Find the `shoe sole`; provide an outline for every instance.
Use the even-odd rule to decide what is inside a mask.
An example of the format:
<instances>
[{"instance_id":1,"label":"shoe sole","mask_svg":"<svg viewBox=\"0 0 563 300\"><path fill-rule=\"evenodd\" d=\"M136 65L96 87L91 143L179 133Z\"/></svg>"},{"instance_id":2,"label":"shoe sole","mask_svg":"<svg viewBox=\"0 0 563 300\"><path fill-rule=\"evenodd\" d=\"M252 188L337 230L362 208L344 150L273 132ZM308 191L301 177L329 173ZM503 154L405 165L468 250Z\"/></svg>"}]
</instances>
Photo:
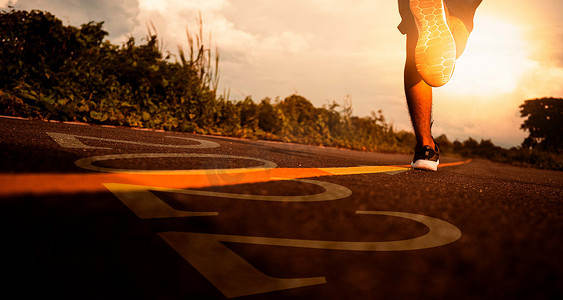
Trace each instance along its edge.
<instances>
[{"instance_id":1,"label":"shoe sole","mask_svg":"<svg viewBox=\"0 0 563 300\"><path fill-rule=\"evenodd\" d=\"M456 52L455 42L447 22L445 8L442 0L410 0L410 8L416 22L418 31L418 38L415 49L415 61L417 70L424 81L431 86L438 87L447 83L451 77L455 66Z\"/></svg>"},{"instance_id":2,"label":"shoe sole","mask_svg":"<svg viewBox=\"0 0 563 300\"><path fill-rule=\"evenodd\" d=\"M437 161L433 161L420 159L415 162L410 164L413 169L420 170L437 171L437 168L439 164L439 160Z\"/></svg>"}]
</instances>

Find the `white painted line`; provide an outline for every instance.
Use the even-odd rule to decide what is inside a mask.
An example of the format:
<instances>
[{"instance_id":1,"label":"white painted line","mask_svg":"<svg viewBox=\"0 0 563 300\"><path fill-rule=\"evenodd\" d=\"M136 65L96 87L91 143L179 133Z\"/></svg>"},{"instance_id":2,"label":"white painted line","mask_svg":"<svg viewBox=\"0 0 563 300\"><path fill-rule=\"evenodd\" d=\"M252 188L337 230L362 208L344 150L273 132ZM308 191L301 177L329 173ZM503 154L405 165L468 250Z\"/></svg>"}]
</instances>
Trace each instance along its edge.
<instances>
[{"instance_id":1,"label":"white painted line","mask_svg":"<svg viewBox=\"0 0 563 300\"><path fill-rule=\"evenodd\" d=\"M78 160L74 163L81 168L102 172L113 173L165 175L202 175L225 174L234 174L261 171L272 169L278 166L273 162L257 158L230 155L214 154L184 153L137 153L133 154L118 154L87 157ZM261 162L262 165L244 168L218 169L190 169L168 170L147 170L121 169L95 166L93 163L101 161L124 159L138 159L141 158L151 159L156 158L207 158L236 159L251 160Z\"/></svg>"},{"instance_id":2,"label":"white painted line","mask_svg":"<svg viewBox=\"0 0 563 300\"><path fill-rule=\"evenodd\" d=\"M175 232L168 232L159 234L163 239L187 261L200 273L228 298L244 296L297 288L326 283L326 277L294 278L278 278L266 275L234 252L222 243L215 235Z\"/></svg>"},{"instance_id":3,"label":"white painted line","mask_svg":"<svg viewBox=\"0 0 563 300\"><path fill-rule=\"evenodd\" d=\"M264 195L243 194L233 193L226 193L209 191L185 189L176 189L156 187L129 185L120 185L122 188L121 192L126 192L129 186L131 192L142 189L147 190L199 196L215 197L255 201L278 202L309 202L332 201L346 198L352 195L352 191L345 187L337 184L315 180L303 179L289 179L289 180L317 185L325 189L325 191L317 194L309 195L286 196Z\"/></svg>"},{"instance_id":4,"label":"white painted line","mask_svg":"<svg viewBox=\"0 0 563 300\"><path fill-rule=\"evenodd\" d=\"M111 139L87 136L83 136L52 132L48 132L46 133L56 141L61 147L66 148L93 149L110 149L112 148L90 146L86 145L78 140L77 138L97 140L108 142L121 143L145 146L160 147L168 148L191 149L199 149L216 148L220 146L220 145L214 142L202 139L187 138L171 136L166 136L166 138L173 138L194 141L198 142L200 144L190 145L183 145L161 144L150 143L130 141L125 140Z\"/></svg>"},{"instance_id":5,"label":"white painted line","mask_svg":"<svg viewBox=\"0 0 563 300\"><path fill-rule=\"evenodd\" d=\"M64 148L79 149L110 149L112 148L104 147L100 147L90 146L86 145L79 140L77 139L75 135L57 133L53 132L47 132L48 135L57 143L62 147Z\"/></svg>"},{"instance_id":6,"label":"white painted line","mask_svg":"<svg viewBox=\"0 0 563 300\"><path fill-rule=\"evenodd\" d=\"M159 234L163 239L218 289L227 297L231 298L326 283L326 278L318 277L288 279L276 278L264 274L224 245L224 243L234 243L255 245L276 246L328 250L355 251L403 251L424 249L442 246L457 241L461 236L461 231L455 226L442 220L422 215L401 212L379 211L357 211L356 214L392 216L409 219L424 224L430 229L427 234L416 238L395 241L375 242L328 241L229 235L185 232L164 232Z\"/></svg>"},{"instance_id":7,"label":"white painted line","mask_svg":"<svg viewBox=\"0 0 563 300\"><path fill-rule=\"evenodd\" d=\"M114 194L124 204L141 219L160 218L189 217L218 216L219 212L195 212L179 210L172 207L164 201L149 191L152 188L144 186L138 186L113 183L106 183L103 185Z\"/></svg>"}]
</instances>

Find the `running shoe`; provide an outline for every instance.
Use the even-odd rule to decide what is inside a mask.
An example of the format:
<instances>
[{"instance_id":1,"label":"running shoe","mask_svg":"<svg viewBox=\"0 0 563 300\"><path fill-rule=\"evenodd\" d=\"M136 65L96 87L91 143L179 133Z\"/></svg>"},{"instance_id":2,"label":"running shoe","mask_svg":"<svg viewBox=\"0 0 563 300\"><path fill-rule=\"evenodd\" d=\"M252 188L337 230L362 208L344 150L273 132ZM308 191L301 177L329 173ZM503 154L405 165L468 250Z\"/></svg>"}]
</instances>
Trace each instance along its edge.
<instances>
[{"instance_id":1,"label":"running shoe","mask_svg":"<svg viewBox=\"0 0 563 300\"><path fill-rule=\"evenodd\" d=\"M411 166L413 169L422 170L436 171L439 163L439 148L437 144L435 144L435 148L433 149L429 146L423 146L419 151L415 150L415 154Z\"/></svg>"},{"instance_id":2,"label":"running shoe","mask_svg":"<svg viewBox=\"0 0 563 300\"><path fill-rule=\"evenodd\" d=\"M444 85L450 80L454 70L456 55L456 48L454 38L447 22L446 9L443 0L410 0L409 5L417 26L418 32L418 38L415 49L415 59L416 67L422 79L430 86L437 87Z\"/></svg>"}]
</instances>

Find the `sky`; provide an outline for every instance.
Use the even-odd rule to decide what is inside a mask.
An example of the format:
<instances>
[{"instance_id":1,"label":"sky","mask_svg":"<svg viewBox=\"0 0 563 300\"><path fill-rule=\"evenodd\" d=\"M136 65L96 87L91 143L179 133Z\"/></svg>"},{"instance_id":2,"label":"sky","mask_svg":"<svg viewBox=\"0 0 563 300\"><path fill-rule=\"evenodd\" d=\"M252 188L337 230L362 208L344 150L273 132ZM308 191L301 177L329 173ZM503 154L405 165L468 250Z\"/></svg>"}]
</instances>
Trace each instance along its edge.
<instances>
[{"instance_id":1,"label":"sky","mask_svg":"<svg viewBox=\"0 0 563 300\"><path fill-rule=\"evenodd\" d=\"M395 0L96 0L0 0L0 8L37 9L49 11L69 25L77 26L90 21L102 21L112 43L121 44L131 36L139 40L147 36L147 24L152 21L167 50L174 54L179 44L187 49L186 30L196 32L198 15L202 16L206 43L220 53L220 94L228 92L230 100L241 100L248 96L257 102L266 97L282 99L296 93L306 98L318 107L335 101L340 104L351 103L356 116L366 116L381 109L387 121L399 130L412 130L404 96L403 77L405 38L396 28L400 20ZM519 145L528 134L520 129L522 121L518 106L528 99L547 97L563 97L563 19L559 16L563 9L563 0L484 0L476 13L475 26L464 53L457 62L452 80L444 86L434 89L433 136L446 134L450 140L490 139L497 145L508 147Z\"/></svg>"}]
</instances>

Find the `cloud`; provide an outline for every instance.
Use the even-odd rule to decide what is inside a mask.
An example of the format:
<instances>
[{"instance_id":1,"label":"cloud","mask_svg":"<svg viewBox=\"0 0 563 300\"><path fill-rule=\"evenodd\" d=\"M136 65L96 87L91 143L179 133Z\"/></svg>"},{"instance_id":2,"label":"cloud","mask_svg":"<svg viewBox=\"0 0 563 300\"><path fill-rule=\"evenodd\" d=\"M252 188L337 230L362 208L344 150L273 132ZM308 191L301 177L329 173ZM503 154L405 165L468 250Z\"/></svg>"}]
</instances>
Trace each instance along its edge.
<instances>
[{"instance_id":1,"label":"cloud","mask_svg":"<svg viewBox=\"0 0 563 300\"><path fill-rule=\"evenodd\" d=\"M469 137L490 139L503 146L519 145L527 134L518 128L523 121L519 112L519 105L528 99L553 96L558 97L563 96L563 68L560 60L562 41L555 36L562 34L556 21L547 21L551 13L537 11L537 6L515 10L512 2L500 0L482 7L476 16L476 27L470 38L466 52L456 63L456 70L451 81L444 88L436 89L434 111L436 122L436 131L461 139ZM512 13L506 16L497 12L503 12L512 9ZM524 16L527 22L522 22Z\"/></svg>"},{"instance_id":2,"label":"cloud","mask_svg":"<svg viewBox=\"0 0 563 300\"><path fill-rule=\"evenodd\" d=\"M5 8L9 7L7 6L11 6L13 5L15 1L13 0L0 0L0 9Z\"/></svg>"},{"instance_id":3,"label":"cloud","mask_svg":"<svg viewBox=\"0 0 563 300\"><path fill-rule=\"evenodd\" d=\"M350 94L355 114L365 116L380 109L395 128L410 130L410 123L402 86L405 40L396 28L400 20L396 1L377 0L207 0L20 0L15 2L17 9L45 9L74 26L93 20L103 21L113 43L123 43L131 34L138 40L146 37L148 22L155 24L159 36L168 50L174 53L178 45L187 48L186 28L193 32L198 29L198 14L203 17L205 43L219 49L221 60L220 90L231 89L231 99L241 99L250 95L257 101L265 97L284 97L297 92L318 106L334 100L341 103ZM523 133L518 129L521 122L517 106L526 99L546 96L563 97L563 40L559 38L563 32L563 23L559 15L563 2L559 0L540 0L515 6L512 0L483 1L477 12L476 26L468 45L468 50L459 61L454 77L447 86L435 90L435 136L445 132L450 139L487 138L506 146L520 144ZM496 66L484 72L471 73L466 70L480 70L479 63ZM0 7L6 7L8 1L0 0Z\"/></svg>"},{"instance_id":4,"label":"cloud","mask_svg":"<svg viewBox=\"0 0 563 300\"><path fill-rule=\"evenodd\" d=\"M138 0L100 0L96 1L82 0L61 0L57 1L39 0L16 0L12 2L16 9L27 10L38 9L43 10L47 10L69 24L76 26L92 21L100 22L104 21L104 28L110 33L110 37L115 38L124 36L131 32L133 28L138 25L137 16L139 13Z\"/></svg>"},{"instance_id":5,"label":"cloud","mask_svg":"<svg viewBox=\"0 0 563 300\"><path fill-rule=\"evenodd\" d=\"M221 54L221 88L232 89L231 98L240 99L249 95L258 100L267 97L285 97L297 91L318 106L333 100L342 102L348 94L353 99L355 112L360 115L368 115L371 111L384 110L389 119L408 126L409 122L404 105L402 86L402 73L404 38L396 29L399 19L396 2L379 0L288 0L284 1L270 0L171 0L167 1L147 0L134 1L129 4L134 10L126 9L123 1L116 0L117 6L112 8L106 0L95 10L88 1L60 1L20 0L18 8L44 8L74 24L95 19L107 20L105 29L110 32L110 40L115 43L124 42L130 33L138 39L146 37L148 21L154 23L159 35L168 50L175 52L178 43L186 48L186 27L193 31L197 29L198 13L203 17L205 39L210 33L213 44L217 46ZM128 21L117 25L112 21L120 19Z\"/></svg>"}]
</instances>

